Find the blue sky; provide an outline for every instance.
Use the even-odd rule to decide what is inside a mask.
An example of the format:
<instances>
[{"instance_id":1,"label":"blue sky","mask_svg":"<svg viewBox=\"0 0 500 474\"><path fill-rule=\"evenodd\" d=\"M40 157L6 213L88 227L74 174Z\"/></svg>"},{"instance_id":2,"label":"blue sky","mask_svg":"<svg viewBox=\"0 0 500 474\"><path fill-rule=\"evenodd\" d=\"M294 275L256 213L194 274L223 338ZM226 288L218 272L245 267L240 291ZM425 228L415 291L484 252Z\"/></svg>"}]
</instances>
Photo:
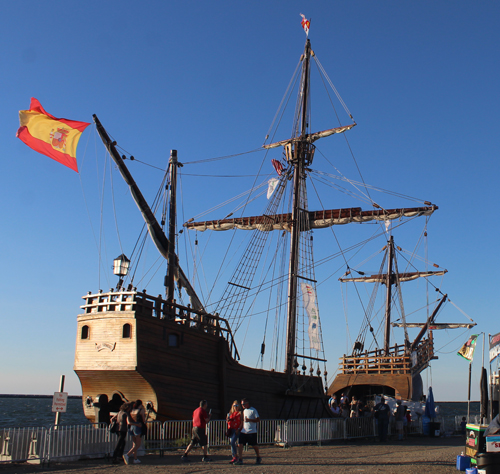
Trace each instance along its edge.
<instances>
[{"instance_id":1,"label":"blue sky","mask_svg":"<svg viewBox=\"0 0 500 474\"><path fill-rule=\"evenodd\" d=\"M328 2L324 1L214 2L102 1L3 4L0 34L0 64L2 71L0 130L2 272L0 278L2 393L50 393L58 389L59 375L65 374L68 393L82 393L73 366L76 321L82 294L115 285L114 278L106 279L113 258L134 246L141 217L115 172L116 204L124 228L120 247L110 221L102 257L106 264L99 273L98 256L102 172L105 153L90 126L83 134L77 151L80 175L33 151L16 138L19 110L29 108L30 97L36 97L51 115L91 122L94 112L120 144L140 160L161 168L167 163L170 149L177 149L181 163L254 150L261 145L303 48L305 36L301 29L299 12L311 19L311 45L359 125L347 137L366 180L373 185L430 200L440 208L429 224L431 258L449 271L445 288L453 302L478 323L477 332L494 333L500 331L496 301L499 221L496 210L499 147L498 143L500 6L496 2L436 1L405 2L391 1ZM469 332L439 334L436 347L443 348L427 379L439 400L464 400L467 395L467 363L455 355ZM220 201L216 191L236 192L245 186L237 179L212 181L185 176L186 219ZM330 374L345 349L345 319L341 306L327 315L320 305ZM184 167L185 174L253 174L263 155L253 154L209 165ZM131 169L150 201L162 177L156 169L135 164ZM349 176L355 171L344 147L334 161ZM328 116L320 115L313 128L329 129ZM474 384L478 388L480 359L474 361ZM328 139L328 153L336 153L337 137ZM253 364L258 355L249 355L246 363ZM450 312L442 321L461 315ZM314 101L313 113L321 107Z\"/></svg>"}]
</instances>

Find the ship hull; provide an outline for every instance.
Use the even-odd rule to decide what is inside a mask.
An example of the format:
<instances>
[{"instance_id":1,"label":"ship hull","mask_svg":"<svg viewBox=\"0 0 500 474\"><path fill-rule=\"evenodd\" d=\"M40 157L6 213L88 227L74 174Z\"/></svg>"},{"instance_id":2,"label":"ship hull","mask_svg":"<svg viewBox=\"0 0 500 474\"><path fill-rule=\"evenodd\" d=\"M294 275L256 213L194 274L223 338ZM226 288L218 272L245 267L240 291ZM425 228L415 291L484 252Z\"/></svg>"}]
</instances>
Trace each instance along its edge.
<instances>
[{"instance_id":1,"label":"ship hull","mask_svg":"<svg viewBox=\"0 0 500 474\"><path fill-rule=\"evenodd\" d=\"M319 376L296 375L292 378L284 373L251 368L238 363L232 355L228 341L218 323L210 325L185 316L178 308L171 312L158 311L158 299L131 292L88 295L83 314L79 314L74 369L81 382L85 416L92 422L108 421L110 412L116 412L122 402L140 399L150 408L150 418L159 420L190 419L200 400L207 400L215 419L225 418L233 400L248 398L263 418L320 418L329 415L323 383Z\"/></svg>"}]
</instances>

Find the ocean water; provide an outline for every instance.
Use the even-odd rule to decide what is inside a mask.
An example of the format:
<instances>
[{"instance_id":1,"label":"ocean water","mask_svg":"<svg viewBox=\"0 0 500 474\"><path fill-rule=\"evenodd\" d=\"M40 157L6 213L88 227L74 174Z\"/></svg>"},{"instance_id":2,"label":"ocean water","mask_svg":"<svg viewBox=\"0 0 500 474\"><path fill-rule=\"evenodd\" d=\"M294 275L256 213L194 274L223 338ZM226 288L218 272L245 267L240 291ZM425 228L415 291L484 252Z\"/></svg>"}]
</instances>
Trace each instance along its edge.
<instances>
[{"instance_id":1,"label":"ocean water","mask_svg":"<svg viewBox=\"0 0 500 474\"><path fill-rule=\"evenodd\" d=\"M42 398L20 397L6 398L0 397L0 428L25 427L38 427L42 426L49 427L54 424L56 414L51 411L52 407L52 397ZM89 423L83 413L83 408L81 399L72 399L68 399L67 412L61 414L61 424L68 425L79 425ZM467 402L435 402L439 409L439 415L447 418L457 416L467 416ZM480 406L479 402L470 402L470 415L478 415L480 410Z\"/></svg>"},{"instance_id":2,"label":"ocean water","mask_svg":"<svg viewBox=\"0 0 500 474\"><path fill-rule=\"evenodd\" d=\"M21 397L9 398L0 397L0 428L11 427L49 427L54 424L56 414L52 412L52 397L42 398ZM60 423L66 425L78 425L90 423L83 414L82 399L68 399L66 414L61 412Z\"/></svg>"}]
</instances>

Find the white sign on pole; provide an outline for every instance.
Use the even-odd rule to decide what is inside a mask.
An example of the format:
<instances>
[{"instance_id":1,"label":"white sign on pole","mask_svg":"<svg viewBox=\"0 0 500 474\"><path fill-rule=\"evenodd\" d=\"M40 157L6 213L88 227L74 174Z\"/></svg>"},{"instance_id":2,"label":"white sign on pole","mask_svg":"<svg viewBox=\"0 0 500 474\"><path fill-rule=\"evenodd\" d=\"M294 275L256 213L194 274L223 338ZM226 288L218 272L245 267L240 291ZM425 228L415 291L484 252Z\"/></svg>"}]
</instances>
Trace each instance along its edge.
<instances>
[{"instance_id":1,"label":"white sign on pole","mask_svg":"<svg viewBox=\"0 0 500 474\"><path fill-rule=\"evenodd\" d=\"M53 398L52 408L52 412L61 412L65 413L66 411L67 405L67 401L68 393L64 392L55 392Z\"/></svg>"}]
</instances>

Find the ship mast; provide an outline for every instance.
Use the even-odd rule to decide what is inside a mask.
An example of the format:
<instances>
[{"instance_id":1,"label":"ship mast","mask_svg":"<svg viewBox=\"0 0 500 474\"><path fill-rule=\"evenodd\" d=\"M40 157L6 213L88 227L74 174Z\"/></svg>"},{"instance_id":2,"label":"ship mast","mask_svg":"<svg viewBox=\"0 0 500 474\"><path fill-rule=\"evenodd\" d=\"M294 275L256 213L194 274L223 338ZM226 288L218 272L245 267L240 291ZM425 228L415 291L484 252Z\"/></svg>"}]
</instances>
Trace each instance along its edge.
<instances>
[{"instance_id":1,"label":"ship mast","mask_svg":"<svg viewBox=\"0 0 500 474\"><path fill-rule=\"evenodd\" d=\"M176 195L177 173L178 162L177 159L177 150L171 150L169 163L170 171L170 183L169 214L168 256L168 264L165 284L167 296L167 300L170 304L174 302L175 276L176 257L175 253L176 209Z\"/></svg>"},{"instance_id":2,"label":"ship mast","mask_svg":"<svg viewBox=\"0 0 500 474\"><path fill-rule=\"evenodd\" d=\"M386 303L385 320L384 343L384 351L387 356L389 354L390 338L391 305L392 295L392 285L394 280L393 271L394 249L394 244L393 235L388 242L388 264L386 284Z\"/></svg>"},{"instance_id":3,"label":"ship mast","mask_svg":"<svg viewBox=\"0 0 500 474\"><path fill-rule=\"evenodd\" d=\"M299 245L301 229L301 212L306 211L300 208L302 191L301 187L306 185L303 177L306 161L312 159L312 150L314 146L308 143L306 139L308 123L307 118L309 91L309 70L311 51L310 40L307 38L303 59L301 89L299 93L301 98L300 117L300 133L298 140L288 146L287 158L293 166L293 199L290 252L288 294L287 329L286 364L285 371L289 376L293 373L296 363L295 359L296 337L296 310L298 279L299 257Z\"/></svg>"},{"instance_id":4,"label":"ship mast","mask_svg":"<svg viewBox=\"0 0 500 474\"><path fill-rule=\"evenodd\" d=\"M130 191L147 225L148 231L153 242L161 255L169 262L168 267L172 275L178 282L181 287L184 288L190 299L193 309L200 310L204 309L202 304L184 272L178 263L173 242L175 235L175 212L170 212L170 216L174 219L174 234L170 236L170 241L166 236L152 211L124 162L125 156L121 157L116 148L116 142L111 140L108 134L95 114L94 113L93 118L98 132L104 144L118 168L124 180L130 188ZM175 152L175 169L180 166L177 162ZM172 283L171 299L173 300L173 285Z\"/></svg>"}]
</instances>

